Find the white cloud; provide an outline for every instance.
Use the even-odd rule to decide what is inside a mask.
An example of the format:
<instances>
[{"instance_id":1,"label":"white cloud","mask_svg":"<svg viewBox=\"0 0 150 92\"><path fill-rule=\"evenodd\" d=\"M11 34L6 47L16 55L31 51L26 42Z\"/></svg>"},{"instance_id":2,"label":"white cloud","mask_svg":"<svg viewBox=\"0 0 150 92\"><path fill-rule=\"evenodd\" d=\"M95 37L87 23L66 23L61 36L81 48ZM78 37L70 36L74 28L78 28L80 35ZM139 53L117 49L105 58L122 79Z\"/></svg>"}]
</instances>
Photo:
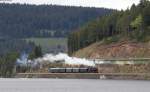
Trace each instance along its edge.
<instances>
[{"instance_id":1,"label":"white cloud","mask_svg":"<svg viewBox=\"0 0 150 92\"><path fill-rule=\"evenodd\" d=\"M40 4L50 4L65 5L79 6L83 6L87 7L85 6L94 7L105 7L107 8L120 9L118 10L122 9L126 9L132 5L133 3L138 4L138 2L141 0L12 0L11 4L12 3L22 3L35 4L39 5Z\"/></svg>"}]
</instances>

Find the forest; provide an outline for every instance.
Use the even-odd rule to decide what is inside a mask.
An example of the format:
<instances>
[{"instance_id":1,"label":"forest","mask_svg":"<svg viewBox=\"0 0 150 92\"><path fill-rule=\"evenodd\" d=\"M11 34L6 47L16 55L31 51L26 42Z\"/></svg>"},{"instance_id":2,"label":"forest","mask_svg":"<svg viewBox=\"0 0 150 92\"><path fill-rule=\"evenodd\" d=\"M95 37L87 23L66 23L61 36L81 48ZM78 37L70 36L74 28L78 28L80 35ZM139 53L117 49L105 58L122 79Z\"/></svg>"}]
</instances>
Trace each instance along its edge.
<instances>
[{"instance_id":1,"label":"forest","mask_svg":"<svg viewBox=\"0 0 150 92\"><path fill-rule=\"evenodd\" d=\"M146 0L141 0L139 4L138 5L134 5L134 3L131 8L123 11L113 11L113 13L109 14L108 14L105 16L98 18L97 19L87 23L87 24L77 29L75 32L71 33L70 34L68 37L68 43L69 53L70 55L79 50L92 44L93 43L100 41L104 41L105 43L109 43L116 42L123 38L129 39L130 40L134 40L138 42L145 42L150 40L149 35L150 37L150 1Z\"/></svg>"},{"instance_id":2,"label":"forest","mask_svg":"<svg viewBox=\"0 0 150 92\"><path fill-rule=\"evenodd\" d=\"M87 22L92 20L98 17L111 13L112 9L98 8L91 8L66 6L46 5L40 5L14 4L7 4L1 3L0 6L0 37L6 38L19 38L38 37L65 37L72 31L78 28L82 25L83 25Z\"/></svg>"}]
</instances>

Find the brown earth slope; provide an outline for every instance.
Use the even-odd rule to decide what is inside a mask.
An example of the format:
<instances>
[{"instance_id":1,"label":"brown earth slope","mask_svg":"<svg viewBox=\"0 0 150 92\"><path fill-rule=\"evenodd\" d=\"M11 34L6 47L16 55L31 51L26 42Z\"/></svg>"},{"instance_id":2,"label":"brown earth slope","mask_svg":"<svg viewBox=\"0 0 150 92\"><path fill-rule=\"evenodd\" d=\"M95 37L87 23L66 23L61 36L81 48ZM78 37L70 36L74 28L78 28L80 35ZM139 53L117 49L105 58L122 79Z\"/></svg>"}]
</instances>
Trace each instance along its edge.
<instances>
[{"instance_id":1,"label":"brown earth slope","mask_svg":"<svg viewBox=\"0 0 150 92\"><path fill-rule=\"evenodd\" d=\"M95 43L85 48L80 50L73 54L73 56L77 57L86 58L96 59L105 58L132 58L150 58L150 42L144 43L140 43L128 41L122 41L122 42L107 44L103 44L100 42Z\"/></svg>"}]
</instances>

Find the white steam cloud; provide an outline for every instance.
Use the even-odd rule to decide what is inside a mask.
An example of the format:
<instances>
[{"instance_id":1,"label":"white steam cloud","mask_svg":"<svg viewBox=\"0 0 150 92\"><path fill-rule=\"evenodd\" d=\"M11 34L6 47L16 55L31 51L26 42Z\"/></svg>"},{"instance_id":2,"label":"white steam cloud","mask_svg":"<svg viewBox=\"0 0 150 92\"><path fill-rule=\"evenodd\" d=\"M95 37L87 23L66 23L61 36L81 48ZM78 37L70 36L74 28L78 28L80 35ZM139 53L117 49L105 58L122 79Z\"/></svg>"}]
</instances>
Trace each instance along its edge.
<instances>
[{"instance_id":1,"label":"white steam cloud","mask_svg":"<svg viewBox=\"0 0 150 92\"><path fill-rule=\"evenodd\" d=\"M112 62L112 61L96 60L90 60L83 58L81 58L71 57L64 53L60 53L56 55L52 54L45 54L43 57L32 60L28 60L28 54L24 53L23 53L19 59L17 59L17 64L22 65L29 65L33 67L38 66L36 65L41 65L48 62L51 63L56 63L54 62L61 63L72 65L82 65L91 66L95 66L97 64L116 64L120 65L129 64L134 64L134 62L132 61L125 61L127 62L123 61L125 62L118 61Z\"/></svg>"},{"instance_id":2,"label":"white steam cloud","mask_svg":"<svg viewBox=\"0 0 150 92\"><path fill-rule=\"evenodd\" d=\"M60 53L56 55L51 54L47 54L40 58L34 59L33 61L31 60L26 59L28 58L28 55L24 53L23 53L19 59L17 59L17 63L24 65L28 65L28 64L36 66L34 65L39 64L43 64L45 62L55 63L56 62L61 62L65 64L74 65L82 65L91 66L95 66L95 62L91 60L88 60L84 58L84 59L81 58L71 57L64 53Z\"/></svg>"},{"instance_id":3,"label":"white steam cloud","mask_svg":"<svg viewBox=\"0 0 150 92\"><path fill-rule=\"evenodd\" d=\"M60 53L56 55L51 54L47 54L42 57L42 58L35 59L35 61L40 62L48 61L49 62L63 61L64 61L65 64L76 65L84 65L91 66L95 66L95 65L94 61L92 61L85 59L78 58L74 57L70 57L66 54L62 53Z\"/></svg>"}]
</instances>

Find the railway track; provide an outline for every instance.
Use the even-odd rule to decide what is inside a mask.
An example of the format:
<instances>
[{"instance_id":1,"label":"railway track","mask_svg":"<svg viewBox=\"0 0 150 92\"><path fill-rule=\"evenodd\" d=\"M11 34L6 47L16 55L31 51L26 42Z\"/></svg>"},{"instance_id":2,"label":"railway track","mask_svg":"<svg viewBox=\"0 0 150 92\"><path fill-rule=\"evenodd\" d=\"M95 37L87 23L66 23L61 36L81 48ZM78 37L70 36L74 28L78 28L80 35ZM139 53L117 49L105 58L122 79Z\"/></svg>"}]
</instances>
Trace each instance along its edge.
<instances>
[{"instance_id":1,"label":"railway track","mask_svg":"<svg viewBox=\"0 0 150 92\"><path fill-rule=\"evenodd\" d=\"M69 79L67 78L71 79L69 78L74 79L131 79L146 80L144 79L150 80L150 73L17 73L16 79L17 78L64 78Z\"/></svg>"},{"instance_id":2,"label":"railway track","mask_svg":"<svg viewBox=\"0 0 150 92\"><path fill-rule=\"evenodd\" d=\"M100 75L150 75L150 73L18 73L16 74L25 75L40 75L38 74L42 75L49 74L47 75L51 74L49 75L54 74L80 74L84 75L87 74L91 75L95 74Z\"/></svg>"}]
</instances>

